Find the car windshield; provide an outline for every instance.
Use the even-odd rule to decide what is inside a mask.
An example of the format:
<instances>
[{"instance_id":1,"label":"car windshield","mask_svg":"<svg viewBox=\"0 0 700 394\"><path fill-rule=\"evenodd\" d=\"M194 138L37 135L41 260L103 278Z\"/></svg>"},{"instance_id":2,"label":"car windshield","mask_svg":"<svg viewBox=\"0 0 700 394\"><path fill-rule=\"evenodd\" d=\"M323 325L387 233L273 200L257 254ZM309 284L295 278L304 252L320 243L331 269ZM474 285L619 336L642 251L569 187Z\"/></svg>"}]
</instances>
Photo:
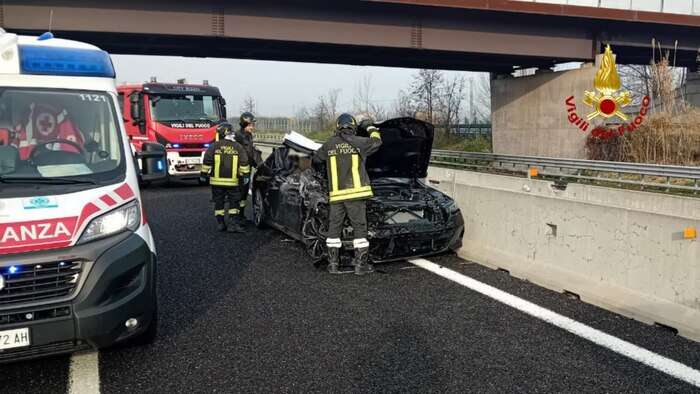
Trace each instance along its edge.
<instances>
[{"instance_id":1,"label":"car windshield","mask_svg":"<svg viewBox=\"0 0 700 394\"><path fill-rule=\"evenodd\" d=\"M71 183L95 183L111 179L123 173L124 155L112 97L105 92L27 89L26 88L0 88L0 182L7 183L25 184L58 182Z\"/></svg>"},{"instance_id":2,"label":"car windshield","mask_svg":"<svg viewBox=\"0 0 700 394\"><path fill-rule=\"evenodd\" d=\"M166 95L150 95L149 99L152 118L157 121L205 120L216 121L220 119L219 110L217 104L217 97L208 95L176 95L168 94Z\"/></svg>"}]
</instances>

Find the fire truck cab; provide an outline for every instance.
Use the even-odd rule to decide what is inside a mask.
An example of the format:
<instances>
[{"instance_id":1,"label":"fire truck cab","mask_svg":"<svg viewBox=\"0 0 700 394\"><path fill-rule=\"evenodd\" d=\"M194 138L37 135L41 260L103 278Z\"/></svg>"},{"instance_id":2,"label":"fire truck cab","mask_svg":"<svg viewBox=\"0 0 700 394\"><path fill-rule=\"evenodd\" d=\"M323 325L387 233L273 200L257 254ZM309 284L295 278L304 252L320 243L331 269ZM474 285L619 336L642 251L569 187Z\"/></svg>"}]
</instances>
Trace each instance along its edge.
<instances>
[{"instance_id":1,"label":"fire truck cab","mask_svg":"<svg viewBox=\"0 0 700 394\"><path fill-rule=\"evenodd\" d=\"M190 179L198 179L204 153L209 146L216 138L216 125L226 118L225 102L218 88L209 85L206 81L202 85L185 84L182 79L176 83L159 83L153 78L151 83L133 84L126 84L118 87L119 100L127 133L135 150L140 151L143 143L156 142L165 146L167 153L167 171L169 178Z\"/></svg>"}]
</instances>

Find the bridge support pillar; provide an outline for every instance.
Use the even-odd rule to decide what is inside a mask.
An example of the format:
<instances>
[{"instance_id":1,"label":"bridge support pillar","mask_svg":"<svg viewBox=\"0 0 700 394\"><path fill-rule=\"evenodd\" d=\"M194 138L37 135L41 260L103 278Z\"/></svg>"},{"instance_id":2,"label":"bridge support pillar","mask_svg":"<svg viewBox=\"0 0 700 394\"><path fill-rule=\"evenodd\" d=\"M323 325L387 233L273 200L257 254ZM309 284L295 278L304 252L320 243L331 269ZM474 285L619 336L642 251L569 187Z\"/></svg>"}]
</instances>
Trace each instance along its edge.
<instances>
[{"instance_id":1,"label":"bridge support pillar","mask_svg":"<svg viewBox=\"0 0 700 394\"><path fill-rule=\"evenodd\" d=\"M491 84L492 126L493 145L494 153L567 158L586 158L585 141L588 133L582 131L568 121L566 99L573 95L576 100L578 113L583 116L589 112L582 102L584 91L593 89L596 68L591 64L584 64L581 68L558 72L546 71L523 77L492 77Z\"/></svg>"},{"instance_id":2,"label":"bridge support pillar","mask_svg":"<svg viewBox=\"0 0 700 394\"><path fill-rule=\"evenodd\" d=\"M685 93L685 98L689 104L697 108L700 108L700 71L696 72L690 72L687 77L686 85L684 95Z\"/></svg>"}]
</instances>

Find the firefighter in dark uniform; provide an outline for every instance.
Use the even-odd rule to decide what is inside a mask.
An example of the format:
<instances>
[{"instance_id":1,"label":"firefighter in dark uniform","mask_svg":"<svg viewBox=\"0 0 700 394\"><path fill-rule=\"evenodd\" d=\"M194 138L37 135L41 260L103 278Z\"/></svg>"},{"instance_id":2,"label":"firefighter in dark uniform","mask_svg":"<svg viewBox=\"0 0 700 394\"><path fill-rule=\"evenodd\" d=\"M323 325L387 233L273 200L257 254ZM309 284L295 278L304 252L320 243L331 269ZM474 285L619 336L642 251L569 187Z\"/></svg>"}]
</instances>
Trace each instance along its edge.
<instances>
[{"instance_id":1,"label":"firefighter in dark uniform","mask_svg":"<svg viewBox=\"0 0 700 394\"><path fill-rule=\"evenodd\" d=\"M245 112L240 115L239 122L240 128L235 134L235 140L240 144L241 144L249 159L249 162L252 168L256 168L262 163L261 152L255 149L253 142L253 133L255 129L256 119L254 115L250 112ZM241 226L245 224L245 217L244 213L249 187L250 186L248 182L241 185L241 197L239 205L241 212L240 219Z\"/></svg>"},{"instance_id":2,"label":"firefighter in dark uniform","mask_svg":"<svg viewBox=\"0 0 700 394\"><path fill-rule=\"evenodd\" d=\"M326 161L327 173L329 184L329 227L326 241L329 258L328 272L333 273L338 273L342 243L341 238L342 227L346 216L350 219L354 234L353 246L355 255L353 261L355 274L360 275L373 272L373 268L369 263L369 243L367 239L366 199L372 198L373 194L368 175L365 166L366 157L376 152L382 144L380 133L376 127L370 126L366 130L371 134L369 138L356 136L357 126L356 120L350 114L342 114L337 118L335 135L329 138L316 152L316 160Z\"/></svg>"},{"instance_id":3,"label":"firefighter in dark uniform","mask_svg":"<svg viewBox=\"0 0 700 394\"><path fill-rule=\"evenodd\" d=\"M215 215L219 231L243 232L240 222L240 203L241 185L249 181L250 172L249 159L243 147L235 140L233 127L230 123L224 122L216 127L219 139L210 146L205 153L201 170L200 178L204 183L208 178L212 191L212 198L214 202ZM226 208L226 201L228 201L229 224L227 225L225 220Z\"/></svg>"}]
</instances>

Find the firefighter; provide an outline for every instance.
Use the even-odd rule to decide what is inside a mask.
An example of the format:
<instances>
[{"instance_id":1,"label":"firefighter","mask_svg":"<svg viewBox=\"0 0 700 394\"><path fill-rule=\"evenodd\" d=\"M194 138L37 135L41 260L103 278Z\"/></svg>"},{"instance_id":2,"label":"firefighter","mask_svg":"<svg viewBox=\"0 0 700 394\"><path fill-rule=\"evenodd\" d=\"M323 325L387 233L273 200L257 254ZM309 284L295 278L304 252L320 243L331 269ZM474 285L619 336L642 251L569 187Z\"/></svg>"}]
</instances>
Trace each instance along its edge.
<instances>
[{"instance_id":1,"label":"firefighter","mask_svg":"<svg viewBox=\"0 0 700 394\"><path fill-rule=\"evenodd\" d=\"M200 180L205 183L208 178L212 191L212 198L214 202L215 215L219 231L228 231L234 233L243 232L239 217L241 212L239 207L240 201L241 185L249 181L250 169L248 157L243 147L235 139L233 127L230 123L224 122L217 126L217 134L220 138L210 146L205 153L201 170ZM226 212L226 201L228 201L229 224L227 226L225 218Z\"/></svg>"},{"instance_id":2,"label":"firefighter","mask_svg":"<svg viewBox=\"0 0 700 394\"><path fill-rule=\"evenodd\" d=\"M373 193L365 166L366 157L376 152L382 144L381 138L378 128L369 125L366 129L370 134L369 138L356 136L357 123L353 116L346 114L341 114L336 121L336 132L316 152L314 159L327 162L327 174L329 182L329 224L326 242L329 256L328 273L339 273L341 238L342 227L346 216L350 219L354 234L353 246L354 250L353 263L355 274L361 275L373 272L373 268L369 263L369 243L367 237L366 199L372 198Z\"/></svg>"},{"instance_id":3,"label":"firefighter","mask_svg":"<svg viewBox=\"0 0 700 394\"><path fill-rule=\"evenodd\" d=\"M243 148L248 156L251 167L256 168L262 163L261 152L255 149L253 142L253 134L255 130L256 120L255 116L250 112L244 112L240 115L239 122L240 128L235 134L235 139ZM245 226L246 222L244 212L246 205L247 198L249 187L249 182L246 182L241 185L241 198L239 203L240 211L241 209L240 222L241 226Z\"/></svg>"}]
</instances>

